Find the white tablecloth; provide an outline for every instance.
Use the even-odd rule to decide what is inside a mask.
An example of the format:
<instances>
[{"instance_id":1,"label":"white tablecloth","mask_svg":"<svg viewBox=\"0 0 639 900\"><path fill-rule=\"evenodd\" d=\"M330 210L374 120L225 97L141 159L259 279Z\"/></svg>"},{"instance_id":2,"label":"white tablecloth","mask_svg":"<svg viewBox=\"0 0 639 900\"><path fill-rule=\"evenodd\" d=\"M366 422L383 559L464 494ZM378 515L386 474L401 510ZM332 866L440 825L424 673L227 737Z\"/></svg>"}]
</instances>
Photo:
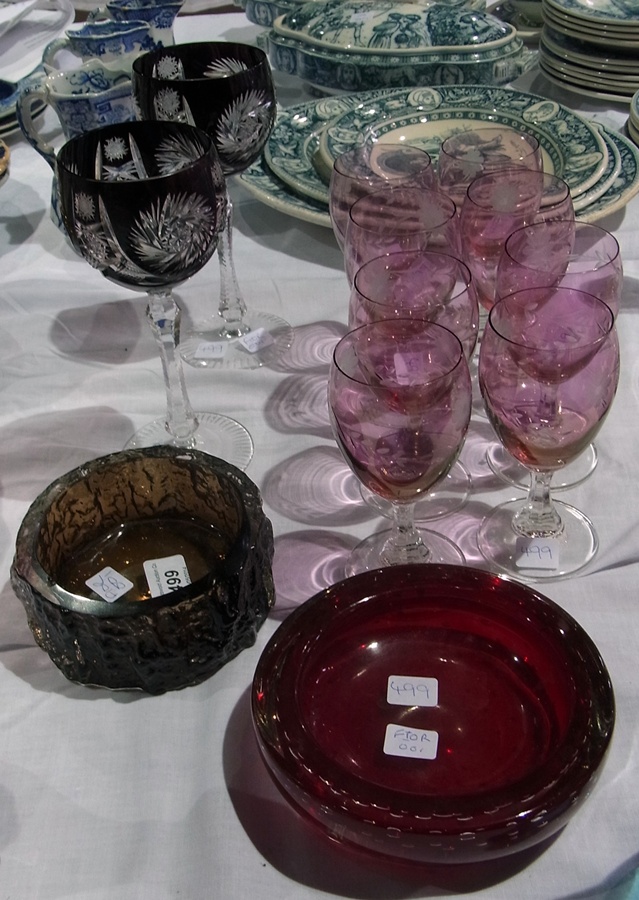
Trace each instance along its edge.
<instances>
[{"instance_id":1,"label":"white tablecloth","mask_svg":"<svg viewBox=\"0 0 639 900\"><path fill-rule=\"evenodd\" d=\"M236 204L235 255L247 303L286 317L295 328L295 344L277 369L233 373L185 368L193 405L230 414L248 426L257 447L247 474L260 486L275 531L277 603L256 644L199 687L155 697L90 689L69 683L35 645L8 579L15 535L30 502L52 479L87 459L120 449L136 427L163 411L164 398L160 365L145 317L143 297L111 285L73 254L49 219L50 170L22 138L11 138L11 177L0 193L0 589L0 899L27 900L168 898L229 900L337 897L399 900L461 893L465 888L416 873L402 875L348 856L297 820L276 791L258 758L250 724L248 689L261 649L291 608L340 577L348 550L379 523L357 499L356 489L331 437L324 399L330 348L345 329L348 294L340 255L330 231L289 218L250 198L238 183L231 186ZM600 462L594 475L566 496L594 518L602 549L586 575L546 586L545 593L573 614L596 641L608 665L616 692L618 720L609 758L594 794L561 836L531 864L502 881L475 884L478 898L548 900L602 897L639 862L639 430L638 313L639 246L638 199L603 223L621 239L626 276L619 326L623 353L621 386L615 406L598 439ZM474 474L475 492L461 516L440 520L437 526L460 539L472 563L478 559L473 537L482 513L513 491L501 488L482 462L489 429L480 419L474 423L463 456ZM177 20L177 40L214 38L252 41L257 30L240 14ZM187 328L217 302L218 272L214 261L179 292ZM621 127L628 110L590 103L580 107L610 125ZM280 100L287 104L302 96L299 86L281 82ZM574 106L579 98L566 94L559 98ZM610 898L631 896L619 889Z\"/></svg>"}]
</instances>

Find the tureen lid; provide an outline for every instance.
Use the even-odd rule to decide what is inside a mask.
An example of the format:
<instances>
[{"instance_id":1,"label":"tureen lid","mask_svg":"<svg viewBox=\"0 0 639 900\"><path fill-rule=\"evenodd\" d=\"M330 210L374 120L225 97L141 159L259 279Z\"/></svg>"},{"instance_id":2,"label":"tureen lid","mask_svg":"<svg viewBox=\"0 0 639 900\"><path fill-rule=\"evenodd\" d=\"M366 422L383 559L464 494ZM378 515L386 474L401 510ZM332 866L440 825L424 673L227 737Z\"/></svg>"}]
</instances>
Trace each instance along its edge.
<instances>
[{"instance_id":1,"label":"tureen lid","mask_svg":"<svg viewBox=\"0 0 639 900\"><path fill-rule=\"evenodd\" d=\"M315 45L349 52L364 53L417 54L441 49L486 50L511 41L516 35L516 30L488 13L470 8L465 2L435 2L428 0L312 0L279 18L274 23L275 32Z\"/></svg>"}]
</instances>

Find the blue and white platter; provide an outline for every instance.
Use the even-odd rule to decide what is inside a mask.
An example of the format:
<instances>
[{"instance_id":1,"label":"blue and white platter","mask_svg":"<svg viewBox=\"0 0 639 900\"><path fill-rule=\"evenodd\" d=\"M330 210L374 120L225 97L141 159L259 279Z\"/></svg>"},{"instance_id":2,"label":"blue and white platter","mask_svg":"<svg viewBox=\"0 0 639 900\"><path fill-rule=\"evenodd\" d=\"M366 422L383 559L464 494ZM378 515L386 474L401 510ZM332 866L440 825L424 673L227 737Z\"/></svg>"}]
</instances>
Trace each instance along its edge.
<instances>
[{"instance_id":1,"label":"blue and white platter","mask_svg":"<svg viewBox=\"0 0 639 900\"><path fill-rule=\"evenodd\" d=\"M601 193L596 190L584 192L582 204L577 200L577 218L587 222L598 221L622 209L639 191L639 148L630 140L621 134L599 125L601 135L613 160L611 169L609 164L601 177L606 189ZM295 192L292 188L276 176L263 157L239 176L240 182L251 196L273 209L299 220L327 228L332 227L326 204ZM617 153L619 158L619 166L617 169Z\"/></svg>"},{"instance_id":2,"label":"blue and white platter","mask_svg":"<svg viewBox=\"0 0 639 900\"><path fill-rule=\"evenodd\" d=\"M490 122L506 124L533 134L538 138L544 151L544 168L567 180L574 198L585 192L599 182L608 165L608 152L606 143L596 126L555 102L536 95L494 86L450 86L446 87L374 91L307 102L279 112L277 122L265 149L265 159L271 172L295 193L328 205L328 176L334 159L343 151L362 142L366 135L388 141L405 140L423 147L436 159L442 141L451 134Z\"/></svg>"}]
</instances>

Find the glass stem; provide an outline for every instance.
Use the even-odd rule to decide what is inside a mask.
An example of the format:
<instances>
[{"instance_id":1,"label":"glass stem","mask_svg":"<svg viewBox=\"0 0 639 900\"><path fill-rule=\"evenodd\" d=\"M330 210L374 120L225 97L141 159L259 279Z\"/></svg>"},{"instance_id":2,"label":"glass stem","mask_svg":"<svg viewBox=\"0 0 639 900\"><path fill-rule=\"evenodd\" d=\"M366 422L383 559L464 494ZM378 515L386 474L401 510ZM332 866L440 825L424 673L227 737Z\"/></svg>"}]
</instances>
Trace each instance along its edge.
<instances>
[{"instance_id":1,"label":"glass stem","mask_svg":"<svg viewBox=\"0 0 639 900\"><path fill-rule=\"evenodd\" d=\"M515 516L513 520L513 526L516 532L527 537L537 537L546 538L559 536L563 530L563 524L560 516L552 501L550 487L553 472L531 472L531 483L526 504Z\"/></svg>"},{"instance_id":2,"label":"glass stem","mask_svg":"<svg viewBox=\"0 0 639 900\"><path fill-rule=\"evenodd\" d=\"M162 365L167 398L166 429L173 439L173 443L178 446L189 446L197 430L198 421L191 407L187 394L181 358L178 351L180 336L180 311L171 290L169 289L149 292L147 314L160 354Z\"/></svg>"},{"instance_id":3,"label":"glass stem","mask_svg":"<svg viewBox=\"0 0 639 900\"><path fill-rule=\"evenodd\" d=\"M230 338L239 337L249 332L249 327L243 322L246 311L246 305L241 294L234 265L232 250L233 209L232 202L227 191L225 218L224 226L219 237L217 250L221 277L219 313L224 320L226 333Z\"/></svg>"},{"instance_id":4,"label":"glass stem","mask_svg":"<svg viewBox=\"0 0 639 900\"><path fill-rule=\"evenodd\" d=\"M403 504L395 503L393 507L393 527L392 532L381 552L381 557L384 565L392 565L429 562L431 554L414 523L414 515L415 503Z\"/></svg>"}]
</instances>

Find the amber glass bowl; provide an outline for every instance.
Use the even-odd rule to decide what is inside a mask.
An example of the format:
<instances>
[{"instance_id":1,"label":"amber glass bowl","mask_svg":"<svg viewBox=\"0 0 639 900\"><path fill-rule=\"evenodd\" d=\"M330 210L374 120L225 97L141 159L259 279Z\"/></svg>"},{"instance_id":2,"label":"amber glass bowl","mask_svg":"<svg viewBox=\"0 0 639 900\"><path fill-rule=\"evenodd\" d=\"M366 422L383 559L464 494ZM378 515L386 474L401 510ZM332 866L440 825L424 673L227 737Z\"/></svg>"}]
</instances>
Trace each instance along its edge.
<instances>
[{"instance_id":1,"label":"amber glass bowl","mask_svg":"<svg viewBox=\"0 0 639 900\"><path fill-rule=\"evenodd\" d=\"M552 836L567 823L593 786L611 738L615 714L613 690L606 667L595 645L578 623L555 603L525 586L473 568L425 564L371 571L346 580L309 599L280 626L260 657L252 689L252 712L259 746L267 768L289 803L333 838L388 857L419 863L475 863L528 849Z\"/></svg>"},{"instance_id":2,"label":"amber glass bowl","mask_svg":"<svg viewBox=\"0 0 639 900\"><path fill-rule=\"evenodd\" d=\"M263 514L259 491L246 475L228 463L199 451L164 446L120 452L88 462L55 481L33 502L19 530L11 575L13 587L23 604L35 639L69 680L114 689L139 689L155 694L201 682L247 646L252 645L274 599L271 569L273 542L271 523Z\"/></svg>"}]
</instances>

